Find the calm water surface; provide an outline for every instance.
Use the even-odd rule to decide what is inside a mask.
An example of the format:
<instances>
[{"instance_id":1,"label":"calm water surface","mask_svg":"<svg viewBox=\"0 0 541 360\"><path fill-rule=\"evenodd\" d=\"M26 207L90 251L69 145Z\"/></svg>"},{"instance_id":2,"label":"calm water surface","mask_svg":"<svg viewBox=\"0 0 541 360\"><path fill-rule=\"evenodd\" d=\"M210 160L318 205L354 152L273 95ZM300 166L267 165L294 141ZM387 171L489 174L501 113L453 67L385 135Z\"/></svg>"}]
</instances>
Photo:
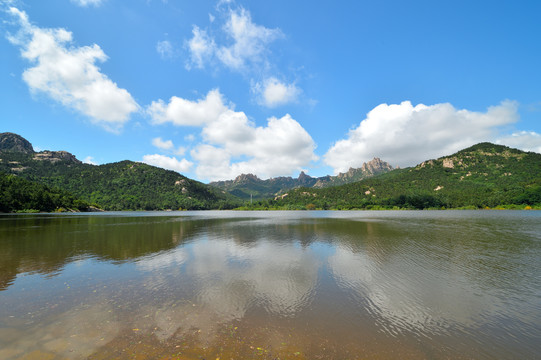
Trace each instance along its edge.
<instances>
[{"instance_id":1,"label":"calm water surface","mask_svg":"<svg viewBox=\"0 0 541 360\"><path fill-rule=\"evenodd\" d=\"M0 359L132 359L228 359L535 359L541 355L541 211L410 211L359 212L218 212L120 213L61 215L0 215Z\"/></svg>"}]
</instances>

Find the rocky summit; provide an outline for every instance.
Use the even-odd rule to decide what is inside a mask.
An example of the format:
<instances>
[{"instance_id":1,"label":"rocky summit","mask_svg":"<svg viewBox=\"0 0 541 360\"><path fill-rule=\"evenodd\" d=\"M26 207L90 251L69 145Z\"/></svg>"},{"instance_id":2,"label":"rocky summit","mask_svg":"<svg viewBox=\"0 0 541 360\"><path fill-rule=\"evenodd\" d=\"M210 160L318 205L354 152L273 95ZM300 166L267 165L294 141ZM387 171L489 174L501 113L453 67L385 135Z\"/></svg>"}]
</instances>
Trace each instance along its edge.
<instances>
[{"instance_id":1,"label":"rocky summit","mask_svg":"<svg viewBox=\"0 0 541 360\"><path fill-rule=\"evenodd\" d=\"M32 144L21 136L20 135L8 132L0 133L0 152L14 152L30 154L35 152L34 151Z\"/></svg>"}]
</instances>

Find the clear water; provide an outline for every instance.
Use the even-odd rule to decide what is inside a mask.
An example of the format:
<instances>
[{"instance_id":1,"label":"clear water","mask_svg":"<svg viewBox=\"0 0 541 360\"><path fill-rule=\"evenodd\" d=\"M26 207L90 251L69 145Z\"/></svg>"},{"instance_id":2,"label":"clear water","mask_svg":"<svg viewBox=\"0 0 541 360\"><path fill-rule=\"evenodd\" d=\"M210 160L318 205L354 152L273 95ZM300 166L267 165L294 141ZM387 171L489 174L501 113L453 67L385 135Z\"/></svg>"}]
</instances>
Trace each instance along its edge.
<instances>
[{"instance_id":1,"label":"clear water","mask_svg":"<svg viewBox=\"0 0 541 360\"><path fill-rule=\"evenodd\" d=\"M317 212L194 212L45 215L0 215L0 359L132 359L365 359L535 359L541 354L541 211L449 211Z\"/></svg>"}]
</instances>

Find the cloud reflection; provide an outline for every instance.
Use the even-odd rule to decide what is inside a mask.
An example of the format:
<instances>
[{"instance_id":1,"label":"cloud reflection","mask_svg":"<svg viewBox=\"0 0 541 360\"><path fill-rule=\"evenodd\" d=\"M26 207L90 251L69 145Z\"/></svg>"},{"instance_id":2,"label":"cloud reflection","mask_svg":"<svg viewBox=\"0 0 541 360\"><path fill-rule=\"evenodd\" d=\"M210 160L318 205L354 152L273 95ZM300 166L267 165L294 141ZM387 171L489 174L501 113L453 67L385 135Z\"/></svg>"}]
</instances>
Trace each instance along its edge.
<instances>
[{"instance_id":1,"label":"cloud reflection","mask_svg":"<svg viewBox=\"0 0 541 360\"><path fill-rule=\"evenodd\" d=\"M154 319L159 329L157 335L162 341L172 336L179 330L205 327L205 318L207 323L219 323L242 319L251 308L259 308L274 316L289 317L294 316L311 302L317 282L318 269L321 264L309 247L301 247L294 243L278 243L265 238L245 245L234 238L224 239L224 233L192 244L137 261L137 268L149 273L146 282L163 289L176 286L172 282L180 283L179 276L186 280L192 287L192 303L154 305L152 309L147 309L142 312L155 314ZM211 328L207 326L207 332L212 332ZM157 274L156 269L162 270Z\"/></svg>"},{"instance_id":2,"label":"cloud reflection","mask_svg":"<svg viewBox=\"0 0 541 360\"><path fill-rule=\"evenodd\" d=\"M338 245L334 254L328 258L329 268L336 282L345 292L353 294L362 307L373 315L380 328L391 334L401 333L412 330L426 334L445 333L449 328L460 324L461 327L473 325L482 314L490 311L488 299L475 294L470 290L476 286L470 283L462 271L448 272L457 269L457 265L443 261L435 267L430 255L413 259L407 256L411 249L396 256L391 256L382 261L376 258L372 258L365 252L353 252L347 248ZM455 278L452 282L446 280L450 277Z\"/></svg>"}]
</instances>

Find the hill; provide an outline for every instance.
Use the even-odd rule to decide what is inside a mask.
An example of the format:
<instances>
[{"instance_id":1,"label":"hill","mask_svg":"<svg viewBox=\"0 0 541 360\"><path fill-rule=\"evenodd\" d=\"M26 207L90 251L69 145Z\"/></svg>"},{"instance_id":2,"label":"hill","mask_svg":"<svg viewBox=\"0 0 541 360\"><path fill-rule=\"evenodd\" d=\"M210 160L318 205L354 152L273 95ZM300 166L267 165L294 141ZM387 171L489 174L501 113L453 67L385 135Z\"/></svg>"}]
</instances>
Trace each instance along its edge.
<instances>
[{"instance_id":1,"label":"hill","mask_svg":"<svg viewBox=\"0 0 541 360\"><path fill-rule=\"evenodd\" d=\"M355 169L351 167L347 173L341 173L336 176L312 177L301 172L297 178L287 177L279 177L263 180L252 174L243 174L232 180L212 182L208 184L243 199L261 199L273 197L293 188L304 187L322 188L340 185L358 181L367 178L393 170L393 166L375 157L372 161L365 163L359 168Z\"/></svg>"},{"instance_id":2,"label":"hill","mask_svg":"<svg viewBox=\"0 0 541 360\"><path fill-rule=\"evenodd\" d=\"M84 164L71 154L65 151L50 151L34 152L30 143L18 135L10 133L1 133L0 138L0 172L15 175L23 179L67 192L85 201L97 204L107 210L142 210L181 209L207 209L230 208L240 204L234 197L172 171L166 170L138 162L126 161L101 165Z\"/></svg>"},{"instance_id":3,"label":"hill","mask_svg":"<svg viewBox=\"0 0 541 360\"><path fill-rule=\"evenodd\" d=\"M523 151L489 143L480 143L449 156L426 161L414 167L396 170L354 183L322 189L306 188L299 188L277 197L262 205L284 208L319 208L323 209L382 208L406 208L415 209L438 208L473 208L496 207L502 205L541 206L541 154Z\"/></svg>"}]
</instances>

